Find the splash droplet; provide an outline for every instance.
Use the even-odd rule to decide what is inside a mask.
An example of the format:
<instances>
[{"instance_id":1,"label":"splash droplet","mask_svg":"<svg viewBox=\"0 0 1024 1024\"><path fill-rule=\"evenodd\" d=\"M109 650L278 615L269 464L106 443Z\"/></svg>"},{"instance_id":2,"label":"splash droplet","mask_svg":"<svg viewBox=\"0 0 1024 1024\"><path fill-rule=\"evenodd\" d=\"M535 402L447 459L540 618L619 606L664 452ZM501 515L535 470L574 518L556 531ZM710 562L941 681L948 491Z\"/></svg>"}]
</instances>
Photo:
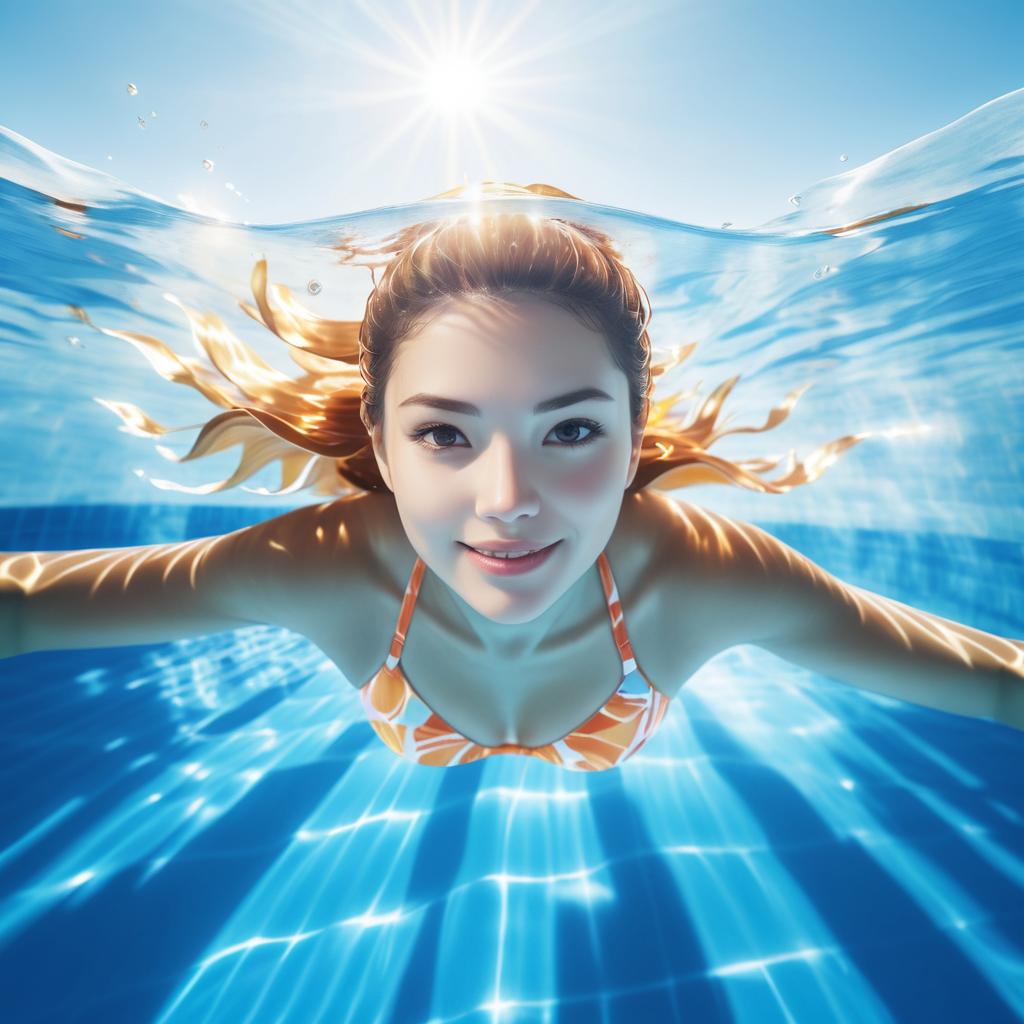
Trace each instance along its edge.
<instances>
[{"instance_id":1,"label":"splash droplet","mask_svg":"<svg viewBox=\"0 0 1024 1024\"><path fill-rule=\"evenodd\" d=\"M203 159L202 164L203 168L208 171L212 171L214 165L214 161L207 159Z\"/></svg>"},{"instance_id":2,"label":"splash droplet","mask_svg":"<svg viewBox=\"0 0 1024 1024\"><path fill-rule=\"evenodd\" d=\"M795 207L800 205L801 198L799 195L794 195L788 198L789 203Z\"/></svg>"},{"instance_id":3,"label":"splash droplet","mask_svg":"<svg viewBox=\"0 0 1024 1024\"><path fill-rule=\"evenodd\" d=\"M138 116L138 123L140 128L145 129L146 127L146 123L144 119L140 116Z\"/></svg>"},{"instance_id":4,"label":"splash droplet","mask_svg":"<svg viewBox=\"0 0 1024 1024\"><path fill-rule=\"evenodd\" d=\"M200 125L201 129L206 129L208 126L208 122L204 120L200 120Z\"/></svg>"},{"instance_id":5,"label":"splash droplet","mask_svg":"<svg viewBox=\"0 0 1024 1024\"><path fill-rule=\"evenodd\" d=\"M321 283L315 279L310 279L307 284L307 290L309 294L316 295L320 293L322 289Z\"/></svg>"},{"instance_id":6,"label":"splash droplet","mask_svg":"<svg viewBox=\"0 0 1024 1024\"><path fill-rule=\"evenodd\" d=\"M67 342L71 345L77 347L81 346L81 342L78 336L71 335L66 338Z\"/></svg>"},{"instance_id":7,"label":"splash droplet","mask_svg":"<svg viewBox=\"0 0 1024 1024\"><path fill-rule=\"evenodd\" d=\"M225 182L225 186L228 190L232 190L234 189L234 185L230 182Z\"/></svg>"},{"instance_id":8,"label":"splash droplet","mask_svg":"<svg viewBox=\"0 0 1024 1024\"><path fill-rule=\"evenodd\" d=\"M848 160L848 155L844 153L842 154L841 154L839 158L841 162L847 162Z\"/></svg>"},{"instance_id":9,"label":"splash droplet","mask_svg":"<svg viewBox=\"0 0 1024 1024\"><path fill-rule=\"evenodd\" d=\"M132 96L137 95L138 90L135 84L129 83L127 86L127 90L128 94Z\"/></svg>"}]
</instances>

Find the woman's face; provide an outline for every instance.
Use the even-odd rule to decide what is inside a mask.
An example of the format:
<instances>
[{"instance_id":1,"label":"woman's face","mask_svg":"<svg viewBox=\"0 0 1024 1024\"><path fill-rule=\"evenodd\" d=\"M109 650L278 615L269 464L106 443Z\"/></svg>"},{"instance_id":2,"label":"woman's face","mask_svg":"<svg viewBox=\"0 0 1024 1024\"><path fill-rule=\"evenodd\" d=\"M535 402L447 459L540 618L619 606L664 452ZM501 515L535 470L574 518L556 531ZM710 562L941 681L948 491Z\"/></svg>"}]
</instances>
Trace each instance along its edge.
<instances>
[{"instance_id":1,"label":"woman's face","mask_svg":"<svg viewBox=\"0 0 1024 1024\"><path fill-rule=\"evenodd\" d=\"M372 432L373 447L383 478L392 491L408 540L425 563L475 611L495 623L514 625L535 621L591 567L611 537L638 462L642 431L631 431L627 379L610 357L603 335L583 325L573 314L534 295L517 294L498 298L447 298L426 325L400 342L384 398L384 420ZM493 539L529 541L532 548L561 541L542 565L521 575L495 575L480 567L464 545L484 547ZM561 407L535 412L535 405L586 389L596 393ZM435 398L466 404L478 411L442 409L428 404Z\"/></svg>"}]
</instances>

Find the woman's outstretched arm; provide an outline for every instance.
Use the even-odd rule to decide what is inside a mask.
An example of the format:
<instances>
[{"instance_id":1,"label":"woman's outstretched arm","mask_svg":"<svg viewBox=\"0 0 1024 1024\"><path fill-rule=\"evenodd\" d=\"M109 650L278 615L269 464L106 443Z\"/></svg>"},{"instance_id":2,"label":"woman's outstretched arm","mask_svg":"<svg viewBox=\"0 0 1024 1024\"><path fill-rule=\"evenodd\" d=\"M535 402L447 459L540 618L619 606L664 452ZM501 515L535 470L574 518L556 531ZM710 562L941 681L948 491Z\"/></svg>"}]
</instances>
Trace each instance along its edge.
<instances>
[{"instance_id":1,"label":"woman's outstretched arm","mask_svg":"<svg viewBox=\"0 0 1024 1024\"><path fill-rule=\"evenodd\" d=\"M679 514L667 537L671 557L690 586L703 585L722 613L720 649L749 642L799 665L869 691L957 714L991 719L1024 730L1024 641L994 635L907 605L840 580L786 544L753 525L680 502Z\"/></svg>"},{"instance_id":2,"label":"woman's outstretched arm","mask_svg":"<svg viewBox=\"0 0 1024 1024\"><path fill-rule=\"evenodd\" d=\"M332 505L308 506L229 534L181 542L135 547L62 551L0 553L0 658L44 650L147 644L224 631L255 623L269 623L304 632L327 601L335 601L339 610L363 583L359 568L365 561L365 516L355 513L356 502L339 502Z\"/></svg>"}]
</instances>

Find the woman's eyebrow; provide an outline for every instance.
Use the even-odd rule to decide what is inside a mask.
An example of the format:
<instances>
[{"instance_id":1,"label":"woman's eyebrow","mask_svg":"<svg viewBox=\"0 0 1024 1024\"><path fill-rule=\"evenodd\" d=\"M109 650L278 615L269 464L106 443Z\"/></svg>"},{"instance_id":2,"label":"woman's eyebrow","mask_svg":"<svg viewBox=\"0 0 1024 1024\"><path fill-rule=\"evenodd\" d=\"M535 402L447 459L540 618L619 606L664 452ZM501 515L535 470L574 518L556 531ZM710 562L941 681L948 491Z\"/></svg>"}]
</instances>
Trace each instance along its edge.
<instances>
[{"instance_id":1,"label":"woman's eyebrow","mask_svg":"<svg viewBox=\"0 0 1024 1024\"><path fill-rule=\"evenodd\" d=\"M542 401L535 406L533 411L535 415L550 411L591 399L614 400L604 391L595 387L585 387ZM481 416L480 408L470 403L423 393L419 393L400 403L399 407L415 404L427 406L451 412L467 415Z\"/></svg>"}]
</instances>

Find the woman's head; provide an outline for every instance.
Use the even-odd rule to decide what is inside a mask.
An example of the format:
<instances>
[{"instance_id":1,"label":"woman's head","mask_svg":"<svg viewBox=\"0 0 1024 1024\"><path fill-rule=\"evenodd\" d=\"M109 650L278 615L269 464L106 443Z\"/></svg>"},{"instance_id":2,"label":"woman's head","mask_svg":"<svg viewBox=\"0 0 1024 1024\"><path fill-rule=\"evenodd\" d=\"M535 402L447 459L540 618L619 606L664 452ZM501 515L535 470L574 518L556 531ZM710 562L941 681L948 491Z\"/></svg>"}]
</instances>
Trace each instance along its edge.
<instances>
[{"instance_id":1,"label":"woman's head","mask_svg":"<svg viewBox=\"0 0 1024 1024\"><path fill-rule=\"evenodd\" d=\"M638 465L648 407L650 347L645 328L649 315L645 294L601 233L557 220L507 215L445 222L426 230L389 265L369 300L360 332L363 414L381 477L393 493L409 540L430 568L480 613L506 624L532 621L592 565L610 537ZM534 548L559 543L543 567L519 577L492 577L468 557L466 545L485 548L493 540L525 540Z\"/></svg>"}]
</instances>

